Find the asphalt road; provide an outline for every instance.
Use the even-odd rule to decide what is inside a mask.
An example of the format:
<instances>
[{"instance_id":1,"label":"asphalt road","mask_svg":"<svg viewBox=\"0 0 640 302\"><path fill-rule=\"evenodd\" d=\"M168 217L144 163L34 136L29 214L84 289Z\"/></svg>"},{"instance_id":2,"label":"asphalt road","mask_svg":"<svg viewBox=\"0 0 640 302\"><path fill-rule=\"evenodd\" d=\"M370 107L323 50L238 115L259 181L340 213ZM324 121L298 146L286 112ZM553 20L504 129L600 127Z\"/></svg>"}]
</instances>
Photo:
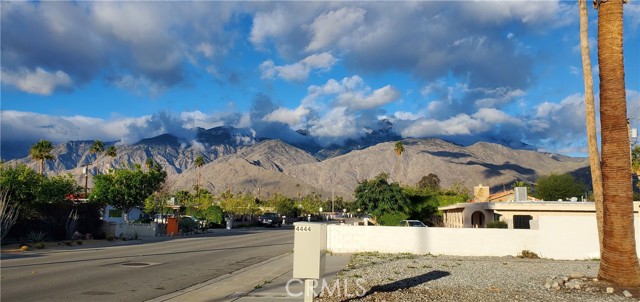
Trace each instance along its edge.
<instances>
[{"instance_id":1,"label":"asphalt road","mask_svg":"<svg viewBox=\"0 0 640 302\"><path fill-rule=\"evenodd\" d=\"M92 248L67 251L42 250L43 252L23 254L19 256L4 256L1 262L0 299L4 301L143 301L179 290L214 278L291 251L293 247L293 228L280 228L237 230L218 230L214 233L206 235L133 245Z\"/></svg>"}]
</instances>

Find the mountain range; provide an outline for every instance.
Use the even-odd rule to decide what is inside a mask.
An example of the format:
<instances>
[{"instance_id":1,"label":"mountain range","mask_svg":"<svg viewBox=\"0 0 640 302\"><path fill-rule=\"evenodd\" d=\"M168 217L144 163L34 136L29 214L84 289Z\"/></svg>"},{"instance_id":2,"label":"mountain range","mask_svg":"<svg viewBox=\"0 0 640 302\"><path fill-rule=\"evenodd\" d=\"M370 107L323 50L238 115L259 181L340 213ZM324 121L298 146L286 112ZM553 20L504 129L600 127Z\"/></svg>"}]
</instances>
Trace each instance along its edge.
<instances>
[{"instance_id":1,"label":"mountain range","mask_svg":"<svg viewBox=\"0 0 640 302\"><path fill-rule=\"evenodd\" d=\"M457 184L470 190L476 184L490 185L493 191L500 190L517 180L534 181L538 176L554 173L585 173L589 164L587 158L576 158L555 154L526 150L514 149L493 143L480 142L469 146L462 146L439 139L402 139L405 150L399 158L394 151L394 143L401 139L390 130L390 125L383 125L378 129L370 130L365 137L348 141L342 145L320 146L310 139L304 140L305 131L298 132L302 138L291 144L278 140L266 138L256 138L251 129L239 129L231 127L218 127L209 129L195 128L193 137L187 139L168 134L145 139L131 145L108 142L104 145L116 145L118 155L113 158L100 154L92 154L88 151L94 141L71 141L57 145L52 152L56 160L45 162L45 172L51 174L70 173L79 183L84 184L83 166L89 165L89 174L104 173L113 168L131 167L135 162L143 166L147 158L152 158L166 170L169 176L166 185L169 190L192 190L200 174L201 187L218 194L227 190L250 192L263 197L278 192L293 196L315 192L327 197L334 195L350 199L359 181L372 178L381 173L387 173L391 180L414 186L422 177L431 173L438 175L444 188ZM24 163L37 169L39 164L28 157L8 161ZM197 156L203 156L207 164L197 169L194 163Z\"/></svg>"}]
</instances>

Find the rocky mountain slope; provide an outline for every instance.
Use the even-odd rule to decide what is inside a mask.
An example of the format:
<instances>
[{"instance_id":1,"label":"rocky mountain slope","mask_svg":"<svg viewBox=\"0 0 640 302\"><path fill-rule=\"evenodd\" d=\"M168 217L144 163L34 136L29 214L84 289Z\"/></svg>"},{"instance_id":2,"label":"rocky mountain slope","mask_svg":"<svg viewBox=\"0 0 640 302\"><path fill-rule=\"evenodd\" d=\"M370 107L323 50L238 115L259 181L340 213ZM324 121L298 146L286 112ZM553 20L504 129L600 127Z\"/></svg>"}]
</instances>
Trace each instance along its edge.
<instances>
[{"instance_id":1,"label":"rocky mountain slope","mask_svg":"<svg viewBox=\"0 0 640 302\"><path fill-rule=\"evenodd\" d=\"M482 184L492 186L494 190L508 186L516 180L534 181L541 175L579 171L584 171L588 164L587 158L577 158L525 150L516 150L497 144L481 142L465 147L437 139L415 139L403 140L405 151L399 159L394 152L394 142L375 143L390 140L392 133L381 128L367 140L354 141L345 149L324 149L313 154L278 140L258 139L248 130L223 127L208 129L196 129L192 139L186 140L167 134L143 140L133 145L117 145L117 156L112 158L102 154L98 155L90 154L91 141L74 141L57 145L52 153L57 160L45 162L45 171L50 174L70 173L84 186L83 166L90 164L90 174L105 173L110 169L129 167L136 163L143 166L148 157L161 164L169 175L167 186L173 190L194 188L199 172L202 186L216 193L228 190L252 192L263 196L277 192L293 196L314 192L329 196L333 194L349 198L359 181L372 178L381 173L388 173L391 181L399 181L403 184L415 185L423 176L433 173L439 176L443 187L459 184L471 190L474 185ZM203 155L207 164L199 169L195 168L194 159ZM21 162L38 169L38 164L27 157L11 162ZM89 188L93 184L89 176Z\"/></svg>"}]
</instances>

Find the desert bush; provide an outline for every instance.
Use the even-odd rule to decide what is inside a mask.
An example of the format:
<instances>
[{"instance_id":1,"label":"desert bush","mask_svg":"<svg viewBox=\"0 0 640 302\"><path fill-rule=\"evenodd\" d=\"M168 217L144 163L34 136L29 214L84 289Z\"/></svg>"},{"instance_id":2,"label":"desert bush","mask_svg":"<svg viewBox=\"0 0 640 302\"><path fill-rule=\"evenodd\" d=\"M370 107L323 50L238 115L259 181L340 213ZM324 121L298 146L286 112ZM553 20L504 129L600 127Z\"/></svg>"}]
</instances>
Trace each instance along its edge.
<instances>
[{"instance_id":1,"label":"desert bush","mask_svg":"<svg viewBox=\"0 0 640 302\"><path fill-rule=\"evenodd\" d=\"M506 222L502 221L492 221L494 222L487 223L486 227L489 228L504 228L504 229L508 228L508 224Z\"/></svg>"},{"instance_id":2,"label":"desert bush","mask_svg":"<svg viewBox=\"0 0 640 302\"><path fill-rule=\"evenodd\" d=\"M39 242L35 244L35 247L38 249L43 249L45 248L45 244L43 242Z\"/></svg>"},{"instance_id":3,"label":"desert bush","mask_svg":"<svg viewBox=\"0 0 640 302\"><path fill-rule=\"evenodd\" d=\"M37 232L31 231L27 236L27 240L34 243L41 242L45 240L46 234L42 232Z\"/></svg>"},{"instance_id":4,"label":"desert bush","mask_svg":"<svg viewBox=\"0 0 640 302\"><path fill-rule=\"evenodd\" d=\"M538 259L540 258L537 253L527 250L522 250L519 256L518 254L519 259L520 258L534 259Z\"/></svg>"},{"instance_id":5,"label":"desert bush","mask_svg":"<svg viewBox=\"0 0 640 302\"><path fill-rule=\"evenodd\" d=\"M76 243L78 245L82 245L83 243L83 241L81 240L77 240Z\"/></svg>"},{"instance_id":6,"label":"desert bush","mask_svg":"<svg viewBox=\"0 0 640 302\"><path fill-rule=\"evenodd\" d=\"M400 222L400 221L404 220L408 218L408 215L404 213L400 212L393 212L389 213L385 213L380 216L377 221L380 225L389 226L397 226Z\"/></svg>"}]
</instances>

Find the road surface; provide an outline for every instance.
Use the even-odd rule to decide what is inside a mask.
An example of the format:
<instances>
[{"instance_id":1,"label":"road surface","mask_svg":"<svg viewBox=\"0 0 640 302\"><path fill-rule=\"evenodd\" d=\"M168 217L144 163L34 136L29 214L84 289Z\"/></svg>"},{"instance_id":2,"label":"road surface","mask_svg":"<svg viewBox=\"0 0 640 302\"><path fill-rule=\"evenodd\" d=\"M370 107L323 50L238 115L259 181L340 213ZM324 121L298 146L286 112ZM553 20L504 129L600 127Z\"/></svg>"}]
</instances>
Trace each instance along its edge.
<instances>
[{"instance_id":1,"label":"road surface","mask_svg":"<svg viewBox=\"0 0 640 302\"><path fill-rule=\"evenodd\" d=\"M211 234L143 244L82 249L65 251L43 250L43 252L29 252L17 255L4 255L1 264L0 297L3 301L144 301L194 285L291 251L293 247L293 229L284 227L280 228L236 230L217 230Z\"/></svg>"}]
</instances>

